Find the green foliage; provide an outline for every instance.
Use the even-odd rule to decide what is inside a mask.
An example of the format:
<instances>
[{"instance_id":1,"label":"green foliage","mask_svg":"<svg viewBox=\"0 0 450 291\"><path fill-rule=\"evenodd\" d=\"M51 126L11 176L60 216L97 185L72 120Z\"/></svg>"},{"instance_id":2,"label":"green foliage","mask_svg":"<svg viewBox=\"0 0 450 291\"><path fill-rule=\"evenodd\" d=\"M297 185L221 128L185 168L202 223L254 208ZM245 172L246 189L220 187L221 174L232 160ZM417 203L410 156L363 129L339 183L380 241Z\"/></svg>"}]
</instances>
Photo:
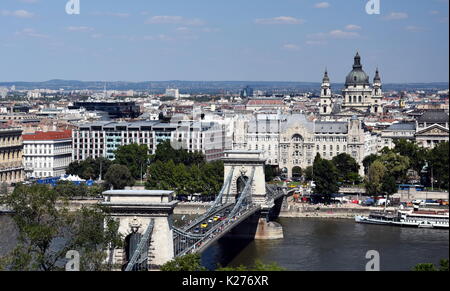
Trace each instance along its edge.
<instances>
[{"instance_id":1,"label":"green foliage","mask_svg":"<svg viewBox=\"0 0 450 291\"><path fill-rule=\"evenodd\" d=\"M286 270L278 265L279 264L273 263L269 264L265 264L258 260L257 260L254 265L249 267L242 265L235 267L228 267L218 268L217 271L284 271Z\"/></svg>"},{"instance_id":2,"label":"green foliage","mask_svg":"<svg viewBox=\"0 0 450 291\"><path fill-rule=\"evenodd\" d=\"M90 193L88 188L85 184L77 185L72 182L66 181L59 181L55 187L55 191L61 196L67 198L82 197L86 197L90 196Z\"/></svg>"},{"instance_id":3,"label":"green foliage","mask_svg":"<svg viewBox=\"0 0 450 291\"><path fill-rule=\"evenodd\" d=\"M304 173L305 181L309 182L314 180L313 173L313 168L312 166L308 166L305 170Z\"/></svg>"},{"instance_id":4,"label":"green foliage","mask_svg":"<svg viewBox=\"0 0 450 291\"><path fill-rule=\"evenodd\" d=\"M271 182L276 176L280 175L280 172L278 168L270 165L265 165L265 178L266 182Z\"/></svg>"},{"instance_id":5,"label":"green foliage","mask_svg":"<svg viewBox=\"0 0 450 291\"><path fill-rule=\"evenodd\" d=\"M419 173L425 164L426 154L427 150L421 147L414 142L409 141L405 139L394 140L395 147L394 152L402 156L408 157L410 161L410 165L413 170Z\"/></svg>"},{"instance_id":6,"label":"green foliage","mask_svg":"<svg viewBox=\"0 0 450 291\"><path fill-rule=\"evenodd\" d=\"M431 175L431 168L433 172L433 176L436 182L433 186L443 189L449 190L449 142L441 143L427 153L427 158L429 165L430 170L428 174Z\"/></svg>"},{"instance_id":7,"label":"green foliage","mask_svg":"<svg viewBox=\"0 0 450 291\"><path fill-rule=\"evenodd\" d=\"M413 271L419 271L424 272L437 271L437 270L434 264L430 263L423 263L416 265L413 269Z\"/></svg>"},{"instance_id":8,"label":"green foliage","mask_svg":"<svg viewBox=\"0 0 450 291\"><path fill-rule=\"evenodd\" d=\"M383 178L385 175L386 171L387 171L385 166L380 161L376 160L370 165L369 169L365 184L367 194L372 195L376 195L380 193L382 188Z\"/></svg>"},{"instance_id":9,"label":"green foliage","mask_svg":"<svg viewBox=\"0 0 450 291\"><path fill-rule=\"evenodd\" d=\"M148 153L148 149L147 145L129 144L131 145L120 146L115 152L115 159L114 163L126 166L132 174L133 178L137 180L141 178L146 172L147 168L149 164L150 157Z\"/></svg>"},{"instance_id":10,"label":"green foliage","mask_svg":"<svg viewBox=\"0 0 450 291\"><path fill-rule=\"evenodd\" d=\"M397 185L394 177L390 175L387 175L385 174L382 179L381 192L384 195L391 195L397 193Z\"/></svg>"},{"instance_id":11,"label":"green foliage","mask_svg":"<svg viewBox=\"0 0 450 291\"><path fill-rule=\"evenodd\" d=\"M316 186L314 190L315 194L322 197L327 201L331 201L331 195L338 193L339 189L338 182L338 172L333 162L325 159L322 159L320 155L318 154L315 159L313 167L314 173L314 179Z\"/></svg>"},{"instance_id":12,"label":"green foliage","mask_svg":"<svg viewBox=\"0 0 450 291\"><path fill-rule=\"evenodd\" d=\"M397 154L391 151L380 156L378 160L386 167L387 174L393 176L398 183L406 182L406 174L410 166L410 158Z\"/></svg>"},{"instance_id":13,"label":"green foliage","mask_svg":"<svg viewBox=\"0 0 450 291\"><path fill-rule=\"evenodd\" d=\"M14 192L6 196L2 201L15 212L13 219L19 231L18 243L15 249L0 261L0 269L7 270L52 271L60 270L61 266L56 263L64 259L68 250L79 250L81 257L81 265L83 270L104 270L112 267L102 263L106 258L105 249L109 246L120 246L121 238L118 233L118 223L106 216L105 210L98 208L85 208L70 213L67 208L67 200L55 190L45 185L20 185L15 188Z\"/></svg>"},{"instance_id":14,"label":"green foliage","mask_svg":"<svg viewBox=\"0 0 450 291\"><path fill-rule=\"evenodd\" d=\"M109 160L105 158L101 157L96 159L91 158L81 161L75 161L71 163L66 171L66 174L79 176L81 178L87 180L91 179L95 180L99 179L100 175L100 168L102 172L102 179L107 172L109 168L113 163Z\"/></svg>"},{"instance_id":15,"label":"green foliage","mask_svg":"<svg viewBox=\"0 0 450 291\"><path fill-rule=\"evenodd\" d=\"M170 141L166 141L159 144L155 153L151 158L151 162L159 161L164 162L168 162L172 160L176 165L181 163L187 166L195 165L199 166L205 163L205 158L201 152L195 152L191 153L184 149L174 149L171 145Z\"/></svg>"},{"instance_id":16,"label":"green foliage","mask_svg":"<svg viewBox=\"0 0 450 291\"><path fill-rule=\"evenodd\" d=\"M111 185L114 189L123 189L127 186L133 186L135 182L135 181L130 171L126 166L122 165L114 164L109 169L105 176L105 184L108 189Z\"/></svg>"},{"instance_id":17,"label":"green foliage","mask_svg":"<svg viewBox=\"0 0 450 291\"><path fill-rule=\"evenodd\" d=\"M205 158L199 153L190 153L184 150L176 150L171 147L169 142L164 142L159 145L155 155L152 158L152 164L148 167L147 174L147 180L146 187L149 189L174 190L180 195L191 195L196 193L206 195L216 195L220 190L223 183L224 167L222 161L205 162Z\"/></svg>"},{"instance_id":18,"label":"green foliage","mask_svg":"<svg viewBox=\"0 0 450 291\"><path fill-rule=\"evenodd\" d=\"M332 160L338 171L338 178L340 183L347 184L357 184L361 179L358 173L360 167L354 158L347 154L345 152L334 157Z\"/></svg>"},{"instance_id":19,"label":"green foliage","mask_svg":"<svg viewBox=\"0 0 450 291\"><path fill-rule=\"evenodd\" d=\"M161 271L207 271L207 269L201 265L201 259L200 255L196 254L191 254L180 257L178 257L173 260L168 262L161 267Z\"/></svg>"},{"instance_id":20,"label":"green foliage","mask_svg":"<svg viewBox=\"0 0 450 291\"><path fill-rule=\"evenodd\" d=\"M369 171L369 169L373 162L377 160L379 157L379 156L375 154L371 154L363 159L363 163L364 169L365 174L367 175Z\"/></svg>"},{"instance_id":21,"label":"green foliage","mask_svg":"<svg viewBox=\"0 0 450 291\"><path fill-rule=\"evenodd\" d=\"M430 263L424 263L416 265L413 269L413 271L417 271L432 272L437 271L444 272L448 272L449 270L449 260L447 259L441 259L439 264L439 268L437 268L434 264Z\"/></svg>"}]
</instances>

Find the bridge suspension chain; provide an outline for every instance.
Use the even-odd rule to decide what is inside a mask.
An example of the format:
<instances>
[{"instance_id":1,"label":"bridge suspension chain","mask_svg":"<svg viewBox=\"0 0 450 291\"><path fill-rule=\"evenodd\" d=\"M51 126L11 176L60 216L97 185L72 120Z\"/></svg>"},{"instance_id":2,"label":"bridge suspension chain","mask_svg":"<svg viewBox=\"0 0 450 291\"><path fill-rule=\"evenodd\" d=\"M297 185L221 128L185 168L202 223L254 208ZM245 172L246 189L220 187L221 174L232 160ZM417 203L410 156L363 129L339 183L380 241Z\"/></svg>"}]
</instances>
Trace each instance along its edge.
<instances>
[{"instance_id":1,"label":"bridge suspension chain","mask_svg":"<svg viewBox=\"0 0 450 291\"><path fill-rule=\"evenodd\" d=\"M151 219L151 220L145 232L138 245L138 246L126 268L125 271L132 271L134 270L148 259L148 251L149 243L154 226L154 219Z\"/></svg>"},{"instance_id":2,"label":"bridge suspension chain","mask_svg":"<svg viewBox=\"0 0 450 291\"><path fill-rule=\"evenodd\" d=\"M211 208L204 214L192 222L187 226L183 228L183 231L187 231L197 225L204 220L212 215L221 206L222 206L223 197L226 193L226 197L228 200L228 195L231 185L231 181L234 173L235 167L233 166L225 181L223 186L221 190L215 200Z\"/></svg>"}]
</instances>

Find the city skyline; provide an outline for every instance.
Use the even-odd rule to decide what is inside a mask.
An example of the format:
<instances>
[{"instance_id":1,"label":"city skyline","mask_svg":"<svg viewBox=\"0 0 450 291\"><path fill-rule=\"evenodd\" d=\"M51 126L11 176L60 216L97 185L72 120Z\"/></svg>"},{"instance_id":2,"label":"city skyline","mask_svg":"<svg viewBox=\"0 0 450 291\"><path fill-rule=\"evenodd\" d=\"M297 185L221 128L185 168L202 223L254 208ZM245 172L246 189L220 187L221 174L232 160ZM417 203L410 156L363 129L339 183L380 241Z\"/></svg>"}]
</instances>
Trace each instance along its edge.
<instances>
[{"instance_id":1,"label":"city skyline","mask_svg":"<svg viewBox=\"0 0 450 291\"><path fill-rule=\"evenodd\" d=\"M365 10L366 1L353 0L349 1L299 1L287 0L275 3L256 1L232 1L211 3L201 0L189 2L174 0L167 3L160 1L151 4L141 0L130 2L92 1L81 1L81 15L68 15L65 10L65 1L45 0L6 0L0 8L0 33L3 40L0 48L2 59L1 82L29 81L34 82L56 79L94 81L163 81L167 80L208 81L269 81L320 82L326 67L332 83L342 83L350 70L354 54L359 51L364 69L372 80L378 66L383 83L415 83L448 82L448 0L419 1L393 1L381 0L381 15L368 15Z\"/></svg>"}]
</instances>

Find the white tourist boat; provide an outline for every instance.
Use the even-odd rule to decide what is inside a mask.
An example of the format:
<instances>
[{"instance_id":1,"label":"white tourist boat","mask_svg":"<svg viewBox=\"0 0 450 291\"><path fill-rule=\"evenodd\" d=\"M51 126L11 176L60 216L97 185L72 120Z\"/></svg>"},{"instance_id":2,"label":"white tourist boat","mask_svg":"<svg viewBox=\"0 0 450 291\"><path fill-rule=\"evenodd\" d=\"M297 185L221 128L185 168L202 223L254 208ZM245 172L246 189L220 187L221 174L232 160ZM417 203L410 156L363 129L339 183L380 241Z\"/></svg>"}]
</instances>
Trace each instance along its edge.
<instances>
[{"instance_id":1,"label":"white tourist boat","mask_svg":"<svg viewBox=\"0 0 450 291\"><path fill-rule=\"evenodd\" d=\"M368 216L356 216L354 220L358 223L399 226L408 227L445 229L449 229L449 211L435 211L413 210L399 210L396 212L373 212Z\"/></svg>"}]
</instances>

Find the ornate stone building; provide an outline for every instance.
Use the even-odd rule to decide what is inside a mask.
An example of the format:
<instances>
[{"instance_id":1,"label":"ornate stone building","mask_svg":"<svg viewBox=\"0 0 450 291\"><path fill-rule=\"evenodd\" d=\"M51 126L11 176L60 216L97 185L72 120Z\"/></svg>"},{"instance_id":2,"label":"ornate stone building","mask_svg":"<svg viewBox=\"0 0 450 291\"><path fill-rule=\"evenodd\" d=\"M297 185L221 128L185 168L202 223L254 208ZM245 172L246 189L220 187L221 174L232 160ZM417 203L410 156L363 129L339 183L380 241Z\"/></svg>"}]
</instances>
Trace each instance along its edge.
<instances>
[{"instance_id":1,"label":"ornate stone building","mask_svg":"<svg viewBox=\"0 0 450 291\"><path fill-rule=\"evenodd\" d=\"M341 122L319 121L311 121L302 115L278 115L277 117L260 115L253 120L245 121L241 120L235 124L233 139L233 150L257 150L262 151L262 155L266 160L266 164L279 167L285 175L292 178L295 168L299 167L303 169L314 164L315 155L319 154L326 159L330 159L342 153L346 153L352 156L361 166L361 174L363 174L362 162L365 157L377 151L377 135L366 130L361 121L355 116L348 121Z\"/></svg>"},{"instance_id":2,"label":"ornate stone building","mask_svg":"<svg viewBox=\"0 0 450 291\"><path fill-rule=\"evenodd\" d=\"M22 130L18 128L14 128L5 126L0 126L0 183L5 183L9 184L16 183L23 181L24 177L24 169L22 161L23 144L22 141Z\"/></svg>"},{"instance_id":3,"label":"ornate stone building","mask_svg":"<svg viewBox=\"0 0 450 291\"><path fill-rule=\"evenodd\" d=\"M322 83L320 101L320 114L325 116L330 115L346 116L350 117L355 115L358 116L377 115L383 113L383 107L382 100L383 96L382 91L382 85L380 75L377 68L373 82L373 86L369 83L369 77L365 72L361 63L361 58L358 52L354 59L353 70L347 75L344 89L342 91L342 103L339 105L333 97L328 73L326 70Z\"/></svg>"}]
</instances>

